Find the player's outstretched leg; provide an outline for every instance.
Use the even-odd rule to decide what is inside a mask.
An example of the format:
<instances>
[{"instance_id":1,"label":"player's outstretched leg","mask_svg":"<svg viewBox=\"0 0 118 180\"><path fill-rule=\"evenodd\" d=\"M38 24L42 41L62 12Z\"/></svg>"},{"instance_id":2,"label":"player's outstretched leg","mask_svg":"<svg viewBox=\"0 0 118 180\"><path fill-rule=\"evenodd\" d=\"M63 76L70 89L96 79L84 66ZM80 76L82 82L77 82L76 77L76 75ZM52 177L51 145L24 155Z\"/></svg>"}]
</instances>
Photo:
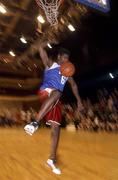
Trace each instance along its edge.
<instances>
[{"instance_id":1,"label":"player's outstretched leg","mask_svg":"<svg viewBox=\"0 0 118 180\"><path fill-rule=\"evenodd\" d=\"M36 121L35 121L31 122L31 123L26 125L24 128L25 132L30 135L31 135L38 129L39 125L40 124Z\"/></svg>"},{"instance_id":2,"label":"player's outstretched leg","mask_svg":"<svg viewBox=\"0 0 118 180\"><path fill-rule=\"evenodd\" d=\"M60 97L61 96L61 92L57 90L54 90L50 95L43 103L38 113L38 116L36 121L32 122L31 123L26 125L24 128L24 129L26 132L27 133L30 135L31 135L38 129L40 122L40 121L51 109Z\"/></svg>"}]
</instances>

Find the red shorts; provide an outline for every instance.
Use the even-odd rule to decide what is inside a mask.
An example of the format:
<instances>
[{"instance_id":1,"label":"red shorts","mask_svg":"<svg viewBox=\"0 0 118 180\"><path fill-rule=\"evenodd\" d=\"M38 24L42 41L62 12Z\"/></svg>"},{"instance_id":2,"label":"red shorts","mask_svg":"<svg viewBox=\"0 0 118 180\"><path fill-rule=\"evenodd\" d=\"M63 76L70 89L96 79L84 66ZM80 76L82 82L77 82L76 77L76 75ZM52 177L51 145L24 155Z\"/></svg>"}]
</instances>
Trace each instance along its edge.
<instances>
[{"instance_id":1,"label":"red shorts","mask_svg":"<svg viewBox=\"0 0 118 180\"><path fill-rule=\"evenodd\" d=\"M58 99L57 101L50 111L46 114L44 118L46 122L46 124L50 125L52 123L50 122L58 123L56 124L60 125L62 119L61 108L61 103ZM50 93L45 90L41 90L38 92L40 103L41 101L41 104L49 97Z\"/></svg>"}]
</instances>

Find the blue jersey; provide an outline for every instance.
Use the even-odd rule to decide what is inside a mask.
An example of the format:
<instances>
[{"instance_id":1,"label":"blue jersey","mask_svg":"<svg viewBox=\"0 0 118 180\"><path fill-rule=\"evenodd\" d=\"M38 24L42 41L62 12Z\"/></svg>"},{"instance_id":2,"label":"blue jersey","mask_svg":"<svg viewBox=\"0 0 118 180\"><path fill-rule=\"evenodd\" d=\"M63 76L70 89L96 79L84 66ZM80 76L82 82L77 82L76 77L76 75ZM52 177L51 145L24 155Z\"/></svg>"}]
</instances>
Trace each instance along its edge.
<instances>
[{"instance_id":1,"label":"blue jersey","mask_svg":"<svg viewBox=\"0 0 118 180\"><path fill-rule=\"evenodd\" d=\"M58 65L58 64L54 62L52 66L50 68L46 69L45 69L44 73L44 77L42 85L41 84L40 90L42 90L48 88L56 89L60 91L63 91L65 85L68 79L68 77L62 76L62 74L60 72L60 65Z\"/></svg>"}]
</instances>

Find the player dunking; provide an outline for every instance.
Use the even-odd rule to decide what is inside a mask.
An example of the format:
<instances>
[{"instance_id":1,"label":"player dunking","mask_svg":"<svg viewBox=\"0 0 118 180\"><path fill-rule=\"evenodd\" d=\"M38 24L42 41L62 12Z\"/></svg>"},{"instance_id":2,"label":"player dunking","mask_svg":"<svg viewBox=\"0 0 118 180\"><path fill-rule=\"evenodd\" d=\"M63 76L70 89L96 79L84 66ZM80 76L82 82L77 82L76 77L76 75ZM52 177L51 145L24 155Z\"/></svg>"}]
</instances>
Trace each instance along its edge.
<instances>
[{"instance_id":1,"label":"player dunking","mask_svg":"<svg viewBox=\"0 0 118 180\"><path fill-rule=\"evenodd\" d=\"M64 49L60 49L57 56L57 60L54 62L49 58L45 49L46 45L47 47L47 42L42 42L39 47L39 51L41 59L45 67L43 83L42 84L39 91L39 98L42 103L40 110L39 110L37 119L24 127L24 128L26 132L27 133L31 135L37 130L40 124L41 119L45 117L46 121L51 127L52 131L51 136L51 151L48 161L47 159L47 164L52 168L53 172L57 174L61 174L61 172L55 165L56 159L56 155L58 144L60 133L61 113L61 105L59 100L62 94L65 85L67 81L70 83L73 93L76 98L78 107L82 107L82 106L77 86L73 78L71 77L65 77L61 74L59 70L61 64L68 61L69 60L69 56L70 54L68 50Z\"/></svg>"}]
</instances>

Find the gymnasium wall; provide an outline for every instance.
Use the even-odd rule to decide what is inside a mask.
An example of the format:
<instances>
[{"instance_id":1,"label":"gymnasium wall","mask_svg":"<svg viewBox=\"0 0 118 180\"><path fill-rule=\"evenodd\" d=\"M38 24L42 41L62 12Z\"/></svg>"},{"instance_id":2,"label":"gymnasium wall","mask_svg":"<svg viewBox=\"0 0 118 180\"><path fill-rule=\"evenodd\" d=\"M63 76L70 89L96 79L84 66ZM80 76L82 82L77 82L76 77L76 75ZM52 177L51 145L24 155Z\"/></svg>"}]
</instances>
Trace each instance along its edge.
<instances>
[{"instance_id":1,"label":"gymnasium wall","mask_svg":"<svg viewBox=\"0 0 118 180\"><path fill-rule=\"evenodd\" d=\"M22 109L22 108L25 109L23 108L27 109L32 108L30 107L38 109L40 107L38 107L39 105L38 96L28 96L22 97L6 96L0 96L0 109L6 109L4 108L11 109L15 109L13 108L17 109L15 108Z\"/></svg>"}]
</instances>

